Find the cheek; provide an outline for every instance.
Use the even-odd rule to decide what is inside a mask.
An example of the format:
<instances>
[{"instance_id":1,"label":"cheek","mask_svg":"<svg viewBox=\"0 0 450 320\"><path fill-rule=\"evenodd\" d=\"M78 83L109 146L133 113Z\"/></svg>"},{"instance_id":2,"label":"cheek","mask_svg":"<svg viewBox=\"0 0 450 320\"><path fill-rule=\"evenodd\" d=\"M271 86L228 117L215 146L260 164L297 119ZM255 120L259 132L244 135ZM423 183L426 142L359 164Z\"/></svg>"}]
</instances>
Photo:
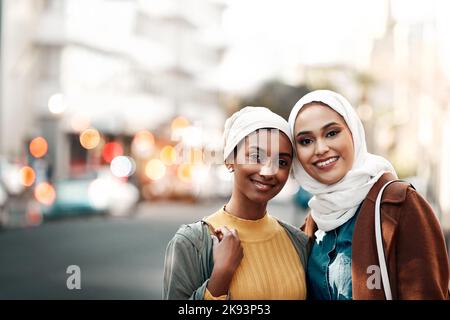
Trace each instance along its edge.
<instances>
[{"instance_id":1,"label":"cheek","mask_svg":"<svg viewBox=\"0 0 450 320\"><path fill-rule=\"evenodd\" d=\"M283 169L283 170L280 169L277 175L277 179L280 184L282 185L286 183L289 177L289 172L291 171L287 170Z\"/></svg>"},{"instance_id":2,"label":"cheek","mask_svg":"<svg viewBox=\"0 0 450 320\"><path fill-rule=\"evenodd\" d=\"M347 144L345 150L346 155L349 162L353 162L354 154L354 147L352 142L347 142ZM351 137L350 138L351 140Z\"/></svg>"},{"instance_id":3,"label":"cheek","mask_svg":"<svg viewBox=\"0 0 450 320\"><path fill-rule=\"evenodd\" d=\"M258 172L259 172L259 167L256 165L244 165L242 166L241 166L237 169L235 169L235 179L240 181L244 181L248 179L248 177Z\"/></svg>"},{"instance_id":4,"label":"cheek","mask_svg":"<svg viewBox=\"0 0 450 320\"><path fill-rule=\"evenodd\" d=\"M301 148L297 148L296 152L297 158L302 165L303 166L307 165L309 157L310 157L309 152L308 150L305 150L305 148L299 149Z\"/></svg>"},{"instance_id":5,"label":"cheek","mask_svg":"<svg viewBox=\"0 0 450 320\"><path fill-rule=\"evenodd\" d=\"M354 150L352 146L351 145L349 149L348 147L348 166L350 170L353 166L354 160Z\"/></svg>"}]
</instances>

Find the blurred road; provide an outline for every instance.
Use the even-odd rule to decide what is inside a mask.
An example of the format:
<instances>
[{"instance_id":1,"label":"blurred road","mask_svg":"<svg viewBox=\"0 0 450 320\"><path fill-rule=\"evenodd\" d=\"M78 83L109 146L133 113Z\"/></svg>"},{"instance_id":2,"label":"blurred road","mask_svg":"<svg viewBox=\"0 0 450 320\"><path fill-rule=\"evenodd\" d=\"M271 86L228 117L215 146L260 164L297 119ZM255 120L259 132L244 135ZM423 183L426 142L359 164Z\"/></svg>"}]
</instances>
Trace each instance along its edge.
<instances>
[{"instance_id":1,"label":"blurred road","mask_svg":"<svg viewBox=\"0 0 450 320\"><path fill-rule=\"evenodd\" d=\"M76 218L47 222L40 226L22 229L13 229L0 231L0 299L161 299L164 256L165 247L180 224L192 222L212 213L223 205L223 202L217 201L197 204L175 203L142 203L133 215L125 218L104 217ZM268 212L286 221L299 225L303 220L304 214L291 203L272 202ZM81 270L81 290L68 290L66 284L67 279L70 275L65 272L70 265L78 265Z\"/></svg>"}]
</instances>

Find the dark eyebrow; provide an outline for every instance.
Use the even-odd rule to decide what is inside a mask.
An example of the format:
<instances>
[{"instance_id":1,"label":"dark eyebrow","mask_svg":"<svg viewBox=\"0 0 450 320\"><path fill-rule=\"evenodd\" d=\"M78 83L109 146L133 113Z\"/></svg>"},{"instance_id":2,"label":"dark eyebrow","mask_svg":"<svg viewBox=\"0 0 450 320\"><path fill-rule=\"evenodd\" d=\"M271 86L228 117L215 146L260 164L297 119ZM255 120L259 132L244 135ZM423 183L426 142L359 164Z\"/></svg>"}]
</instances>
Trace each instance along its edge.
<instances>
[{"instance_id":1,"label":"dark eyebrow","mask_svg":"<svg viewBox=\"0 0 450 320\"><path fill-rule=\"evenodd\" d=\"M279 153L279 156L286 156L292 159L292 154L288 153Z\"/></svg>"},{"instance_id":2,"label":"dark eyebrow","mask_svg":"<svg viewBox=\"0 0 450 320\"><path fill-rule=\"evenodd\" d=\"M340 125L340 124L335 122L331 122L327 124L322 127L321 130L327 129L329 127L335 125ZM301 135L307 134L311 134L313 132L311 131L302 131L296 134L297 137Z\"/></svg>"}]
</instances>

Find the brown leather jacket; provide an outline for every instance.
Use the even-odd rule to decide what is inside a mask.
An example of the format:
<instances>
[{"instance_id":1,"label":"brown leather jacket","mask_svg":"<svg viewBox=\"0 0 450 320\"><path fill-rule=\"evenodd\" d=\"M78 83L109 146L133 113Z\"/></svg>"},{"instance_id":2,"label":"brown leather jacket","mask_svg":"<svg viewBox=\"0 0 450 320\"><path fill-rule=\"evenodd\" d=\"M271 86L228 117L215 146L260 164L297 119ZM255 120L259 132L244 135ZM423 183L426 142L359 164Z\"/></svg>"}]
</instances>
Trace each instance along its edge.
<instances>
[{"instance_id":1,"label":"brown leather jacket","mask_svg":"<svg viewBox=\"0 0 450 320\"><path fill-rule=\"evenodd\" d=\"M444 237L438 221L431 207L415 190L405 183L396 182L388 186L383 193L381 210L382 230L385 253L393 299L449 299L449 266ZM391 174L385 173L371 189L362 204L355 226L352 243L352 292L354 300L385 299L382 283L378 288L369 289L370 278L374 273L370 266L378 266L374 221L375 201L379 191L386 182L396 179ZM313 240L317 226L309 214L301 229Z\"/></svg>"}]
</instances>

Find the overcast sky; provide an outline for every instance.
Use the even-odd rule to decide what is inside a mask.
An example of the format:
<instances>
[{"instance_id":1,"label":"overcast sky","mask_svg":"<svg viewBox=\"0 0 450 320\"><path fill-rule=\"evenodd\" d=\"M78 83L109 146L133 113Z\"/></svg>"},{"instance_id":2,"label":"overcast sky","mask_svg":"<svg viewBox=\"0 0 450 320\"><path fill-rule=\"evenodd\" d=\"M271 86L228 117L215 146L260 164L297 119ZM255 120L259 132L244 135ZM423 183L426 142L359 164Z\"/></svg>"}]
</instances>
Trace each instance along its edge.
<instances>
[{"instance_id":1,"label":"overcast sky","mask_svg":"<svg viewBox=\"0 0 450 320\"><path fill-rule=\"evenodd\" d=\"M223 67L222 79L225 88L232 90L241 90L250 89L264 79L275 76L288 77L297 64L315 64L344 63L353 65L358 68L363 68L368 62L373 40L383 34L385 25L388 1L372 0L317 0L313 1L303 0L228 0L229 8L225 11L223 23L227 39L231 46ZM443 0L392 0L393 15L397 19L411 23L436 17L441 55L445 60L442 65L450 75L450 31L450 2Z\"/></svg>"}]
</instances>

